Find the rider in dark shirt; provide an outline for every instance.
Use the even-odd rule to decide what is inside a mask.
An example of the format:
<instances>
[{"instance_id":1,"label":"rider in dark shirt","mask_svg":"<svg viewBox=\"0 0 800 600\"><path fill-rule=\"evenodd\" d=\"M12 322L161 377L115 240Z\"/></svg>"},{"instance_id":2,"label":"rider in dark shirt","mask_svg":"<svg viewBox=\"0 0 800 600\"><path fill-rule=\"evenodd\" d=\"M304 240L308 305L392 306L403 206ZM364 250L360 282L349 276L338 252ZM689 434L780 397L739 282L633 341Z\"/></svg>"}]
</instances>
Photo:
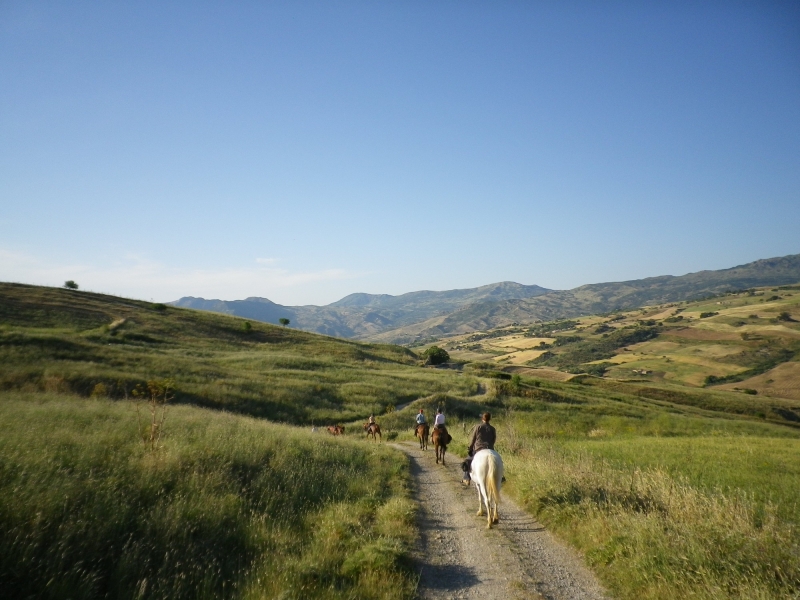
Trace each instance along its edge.
<instances>
[{"instance_id":1,"label":"rider in dark shirt","mask_svg":"<svg viewBox=\"0 0 800 600\"><path fill-rule=\"evenodd\" d=\"M482 422L473 428L470 439L468 449L468 457L462 464L462 469L464 473L463 483L468 486L471 480L470 476L472 457L479 451L485 449L489 449L493 450L496 439L496 429L489 423L491 418L491 414L487 412L482 415Z\"/></svg>"}]
</instances>

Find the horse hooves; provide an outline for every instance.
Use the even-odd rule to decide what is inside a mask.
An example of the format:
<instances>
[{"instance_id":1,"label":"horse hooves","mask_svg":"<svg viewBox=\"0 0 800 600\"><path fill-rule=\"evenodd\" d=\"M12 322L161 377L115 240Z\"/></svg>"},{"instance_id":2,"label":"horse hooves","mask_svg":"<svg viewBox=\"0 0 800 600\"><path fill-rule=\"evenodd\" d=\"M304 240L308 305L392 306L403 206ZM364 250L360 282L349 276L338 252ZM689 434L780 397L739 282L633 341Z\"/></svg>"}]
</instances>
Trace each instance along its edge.
<instances>
[{"instance_id":1,"label":"horse hooves","mask_svg":"<svg viewBox=\"0 0 800 600\"><path fill-rule=\"evenodd\" d=\"M476 516L483 516L484 514L482 510L479 510L476 514Z\"/></svg>"}]
</instances>

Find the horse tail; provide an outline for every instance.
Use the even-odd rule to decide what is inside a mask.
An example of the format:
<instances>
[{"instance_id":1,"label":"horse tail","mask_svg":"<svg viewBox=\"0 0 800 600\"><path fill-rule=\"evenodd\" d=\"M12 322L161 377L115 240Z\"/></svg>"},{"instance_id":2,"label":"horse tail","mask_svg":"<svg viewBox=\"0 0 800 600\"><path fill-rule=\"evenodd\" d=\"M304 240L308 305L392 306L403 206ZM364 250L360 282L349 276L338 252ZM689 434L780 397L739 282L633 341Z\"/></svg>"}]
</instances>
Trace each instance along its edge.
<instances>
[{"instance_id":1,"label":"horse tail","mask_svg":"<svg viewBox=\"0 0 800 600\"><path fill-rule=\"evenodd\" d=\"M495 506L499 503L500 495L497 484L497 459L494 453L488 455L486 478L485 485L487 493L487 500L489 501L489 505L487 505L487 510L490 510L489 507L493 502Z\"/></svg>"}]
</instances>

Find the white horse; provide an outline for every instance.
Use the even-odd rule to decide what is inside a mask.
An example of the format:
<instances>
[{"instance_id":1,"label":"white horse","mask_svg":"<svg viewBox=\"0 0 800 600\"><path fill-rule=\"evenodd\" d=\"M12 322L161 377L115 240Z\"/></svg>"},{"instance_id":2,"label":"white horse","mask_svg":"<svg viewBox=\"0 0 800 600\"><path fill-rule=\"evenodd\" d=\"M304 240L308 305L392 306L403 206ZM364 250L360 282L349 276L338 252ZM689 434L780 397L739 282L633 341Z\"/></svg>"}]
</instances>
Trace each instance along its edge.
<instances>
[{"instance_id":1,"label":"white horse","mask_svg":"<svg viewBox=\"0 0 800 600\"><path fill-rule=\"evenodd\" d=\"M483 516L483 508L485 504L488 515L488 521L487 528L491 528L493 523L499 522L498 504L500 499L501 484L504 473L504 467L503 462L499 454L493 450L485 449L474 454L471 466L471 478L475 483L478 489L479 507L477 515Z\"/></svg>"}]
</instances>

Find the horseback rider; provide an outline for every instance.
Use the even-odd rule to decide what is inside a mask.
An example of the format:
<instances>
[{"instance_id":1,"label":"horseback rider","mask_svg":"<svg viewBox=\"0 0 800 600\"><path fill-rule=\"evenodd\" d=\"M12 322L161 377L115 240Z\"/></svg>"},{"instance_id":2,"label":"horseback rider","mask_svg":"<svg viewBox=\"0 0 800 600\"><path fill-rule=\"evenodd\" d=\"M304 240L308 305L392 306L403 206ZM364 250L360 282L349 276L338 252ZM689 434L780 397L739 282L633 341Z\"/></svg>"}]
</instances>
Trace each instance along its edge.
<instances>
[{"instance_id":1,"label":"horseback rider","mask_svg":"<svg viewBox=\"0 0 800 600\"><path fill-rule=\"evenodd\" d=\"M371 414L369 417L368 421L368 425L373 425L376 423L375 419L374 414Z\"/></svg>"},{"instance_id":2,"label":"horseback rider","mask_svg":"<svg viewBox=\"0 0 800 600\"><path fill-rule=\"evenodd\" d=\"M434 425L434 429L445 429L445 416L443 413L441 408L438 408L436 413Z\"/></svg>"},{"instance_id":3,"label":"horseback rider","mask_svg":"<svg viewBox=\"0 0 800 600\"><path fill-rule=\"evenodd\" d=\"M475 453L481 450L486 449L494 450L494 446L496 439L496 429L490 424L491 414L487 412L482 414L482 422L474 427L471 433L468 449L468 457L462 463L462 469L464 473L464 477L462 481L463 485L469 485L471 481L470 475L472 459Z\"/></svg>"},{"instance_id":4,"label":"horseback rider","mask_svg":"<svg viewBox=\"0 0 800 600\"><path fill-rule=\"evenodd\" d=\"M428 423L424 414L424 410L421 408L416 416L416 425L422 425Z\"/></svg>"}]
</instances>

